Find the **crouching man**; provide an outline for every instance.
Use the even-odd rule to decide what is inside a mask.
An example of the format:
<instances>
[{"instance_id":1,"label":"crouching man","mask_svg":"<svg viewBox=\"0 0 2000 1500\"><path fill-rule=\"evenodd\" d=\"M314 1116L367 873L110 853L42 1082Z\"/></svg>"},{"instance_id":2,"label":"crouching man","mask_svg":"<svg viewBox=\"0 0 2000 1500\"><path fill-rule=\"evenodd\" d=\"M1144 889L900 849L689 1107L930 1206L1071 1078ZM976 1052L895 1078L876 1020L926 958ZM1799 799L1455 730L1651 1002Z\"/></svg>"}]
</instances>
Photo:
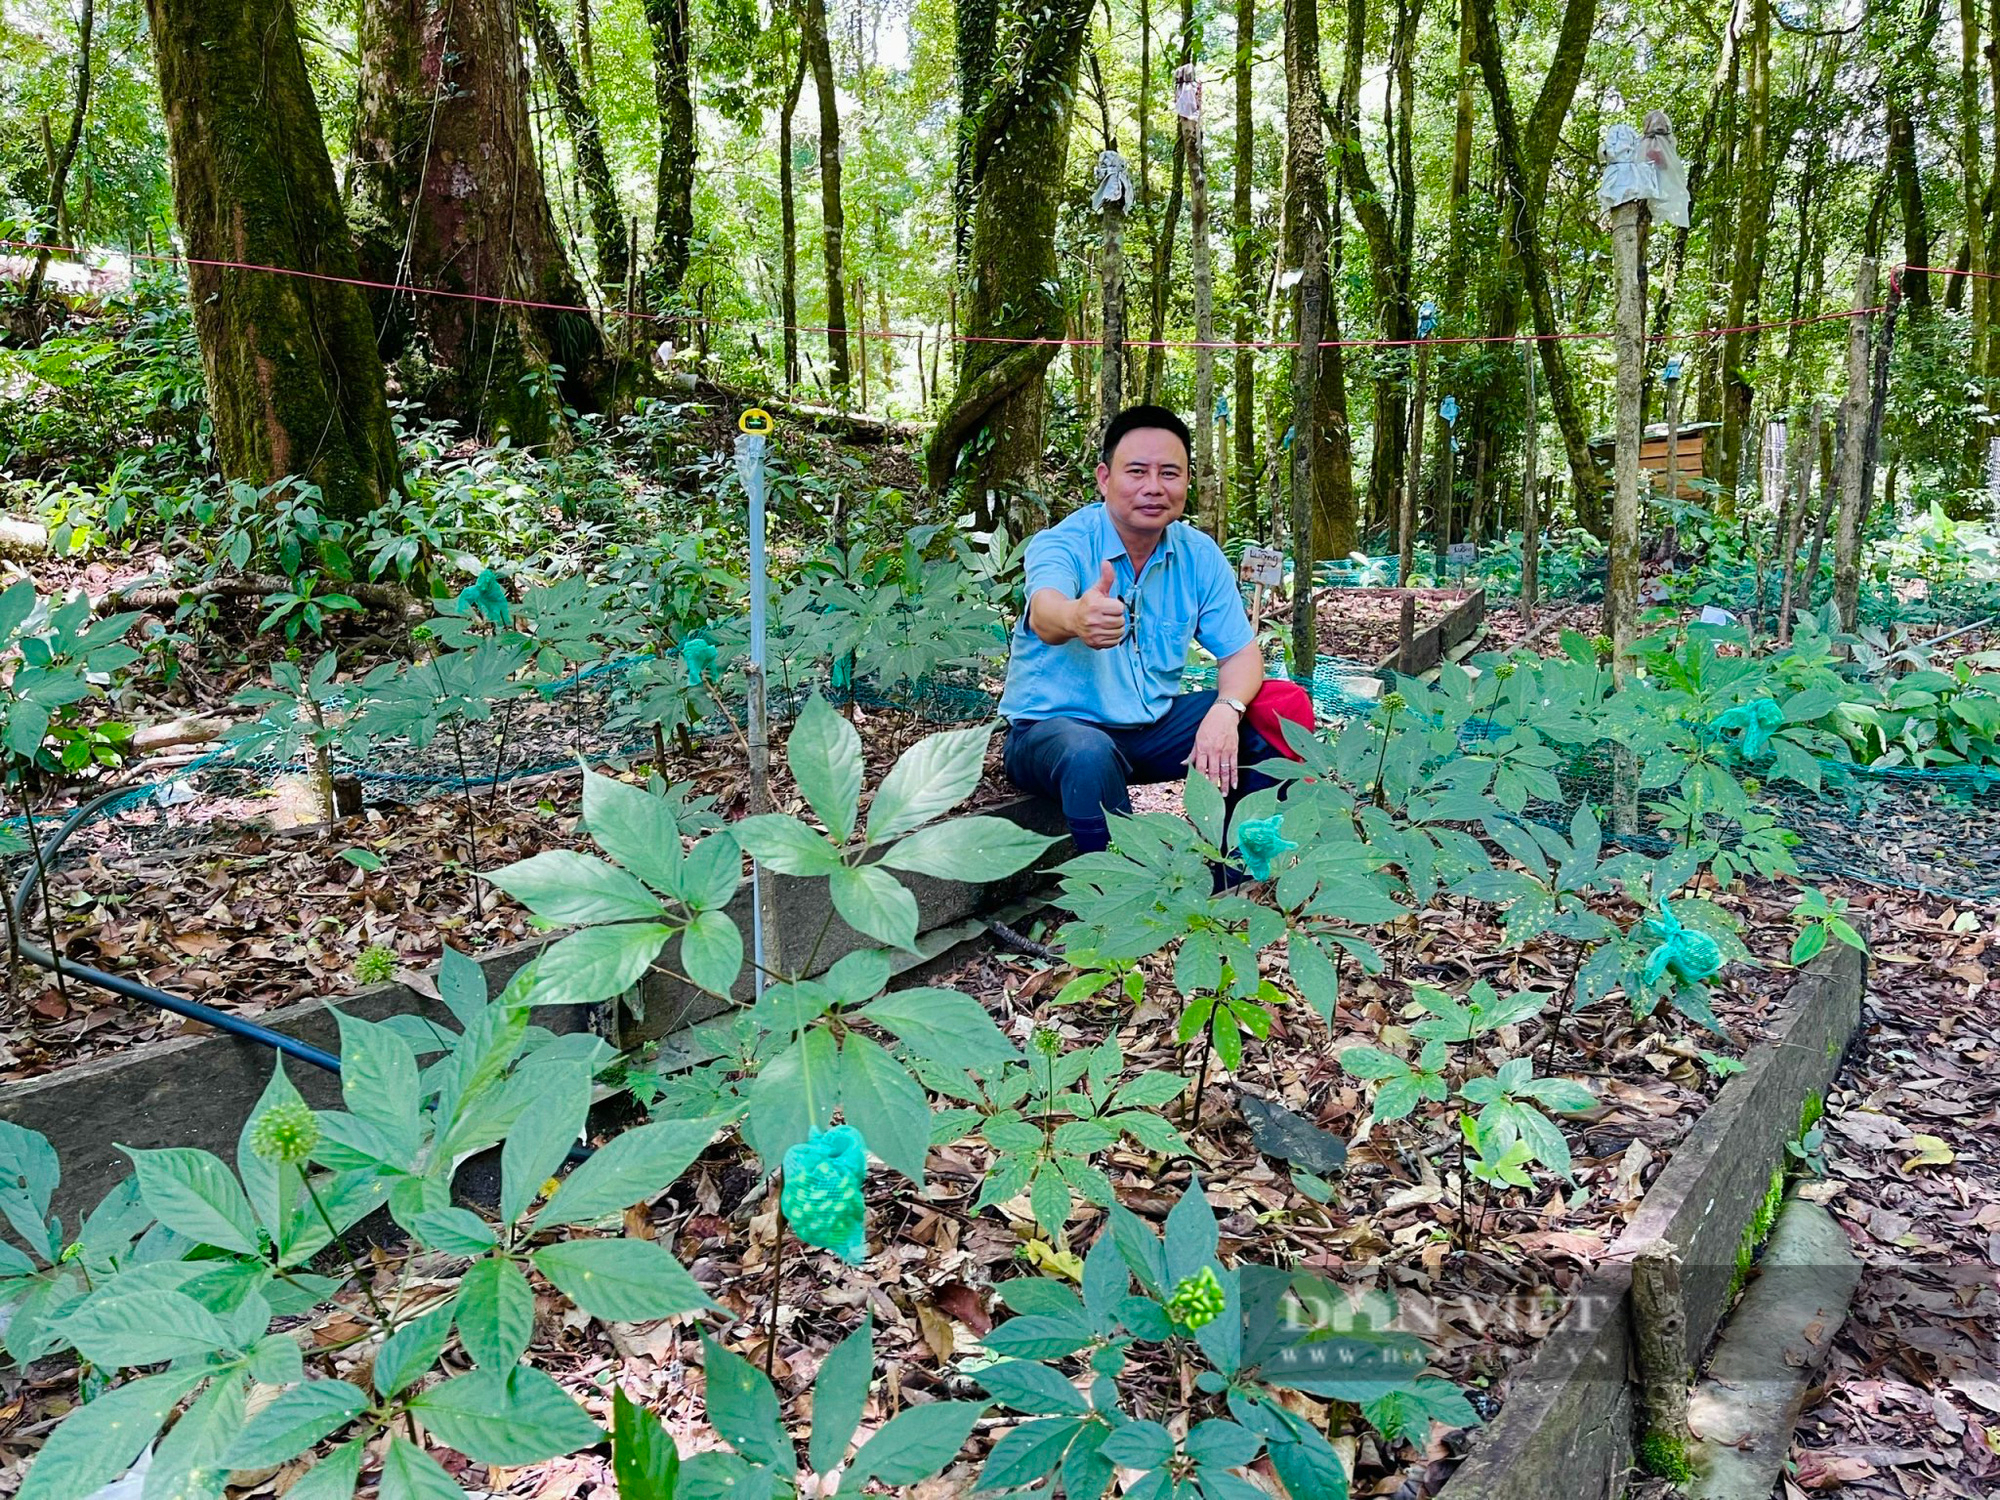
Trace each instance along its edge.
<instances>
[{"instance_id":1,"label":"crouching man","mask_svg":"<svg viewBox=\"0 0 2000 1500\"><path fill-rule=\"evenodd\" d=\"M1273 747L1244 720L1264 681L1263 666L1232 570L1215 541L1181 520L1189 497L1191 442L1186 424L1166 408L1147 405L1121 411L1107 426L1096 476L1099 499L1034 537L1026 556L1026 609L1014 632L1000 714L1010 724L1003 755L1006 772L1017 787L1059 800L1079 853L1108 847L1107 813L1130 813L1129 786L1182 779L1191 764L1235 799L1272 781L1244 768L1269 758ZM1190 693L1179 691L1190 640L1197 640L1219 660L1216 689Z\"/></svg>"}]
</instances>

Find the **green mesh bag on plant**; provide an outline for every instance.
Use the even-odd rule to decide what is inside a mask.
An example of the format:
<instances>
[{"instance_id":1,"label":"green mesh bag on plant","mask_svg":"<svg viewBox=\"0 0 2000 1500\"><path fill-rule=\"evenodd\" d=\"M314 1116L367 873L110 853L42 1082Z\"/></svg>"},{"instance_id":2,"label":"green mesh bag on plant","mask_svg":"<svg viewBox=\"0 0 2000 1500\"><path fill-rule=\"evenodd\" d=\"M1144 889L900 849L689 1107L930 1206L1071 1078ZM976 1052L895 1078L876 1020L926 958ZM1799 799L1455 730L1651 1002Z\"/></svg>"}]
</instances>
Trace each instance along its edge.
<instances>
[{"instance_id":1,"label":"green mesh bag on plant","mask_svg":"<svg viewBox=\"0 0 2000 1500\"><path fill-rule=\"evenodd\" d=\"M860 1264L865 1257L865 1204L862 1188L866 1173L866 1145L859 1131L840 1124L788 1149L784 1156L781 1207L798 1238L807 1245L830 1250L850 1264Z\"/></svg>"}]
</instances>

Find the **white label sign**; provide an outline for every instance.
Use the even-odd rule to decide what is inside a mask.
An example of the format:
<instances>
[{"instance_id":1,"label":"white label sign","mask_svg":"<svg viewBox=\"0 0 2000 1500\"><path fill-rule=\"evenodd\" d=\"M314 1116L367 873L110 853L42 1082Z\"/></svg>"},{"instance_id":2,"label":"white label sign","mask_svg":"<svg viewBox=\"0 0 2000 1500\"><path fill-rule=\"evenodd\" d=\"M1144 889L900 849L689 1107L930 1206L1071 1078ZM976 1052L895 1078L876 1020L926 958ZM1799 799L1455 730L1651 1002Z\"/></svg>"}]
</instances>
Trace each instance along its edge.
<instances>
[{"instance_id":1,"label":"white label sign","mask_svg":"<svg viewBox=\"0 0 2000 1500\"><path fill-rule=\"evenodd\" d=\"M1477 561L1478 553L1477 544L1469 542L1449 543L1447 550L1447 560L1451 565L1469 566Z\"/></svg>"},{"instance_id":2,"label":"white label sign","mask_svg":"<svg viewBox=\"0 0 2000 1500\"><path fill-rule=\"evenodd\" d=\"M1283 555L1278 549L1264 547L1247 547L1242 556L1239 571L1241 582L1275 588L1281 587L1283 576Z\"/></svg>"}]
</instances>

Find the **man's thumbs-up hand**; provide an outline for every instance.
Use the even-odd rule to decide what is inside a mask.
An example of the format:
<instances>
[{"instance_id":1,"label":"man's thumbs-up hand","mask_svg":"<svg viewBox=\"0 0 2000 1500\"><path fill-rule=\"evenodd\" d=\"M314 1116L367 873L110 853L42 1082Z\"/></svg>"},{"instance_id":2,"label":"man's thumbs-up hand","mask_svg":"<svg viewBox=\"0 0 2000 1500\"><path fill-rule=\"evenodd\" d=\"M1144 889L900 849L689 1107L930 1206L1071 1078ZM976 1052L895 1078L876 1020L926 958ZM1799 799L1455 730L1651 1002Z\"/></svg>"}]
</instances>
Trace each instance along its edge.
<instances>
[{"instance_id":1,"label":"man's thumbs-up hand","mask_svg":"<svg viewBox=\"0 0 2000 1500\"><path fill-rule=\"evenodd\" d=\"M1099 578L1076 601L1074 634L1095 650L1109 649L1119 644L1124 638L1127 621L1126 606L1111 593L1116 584L1112 562L1102 561Z\"/></svg>"}]
</instances>

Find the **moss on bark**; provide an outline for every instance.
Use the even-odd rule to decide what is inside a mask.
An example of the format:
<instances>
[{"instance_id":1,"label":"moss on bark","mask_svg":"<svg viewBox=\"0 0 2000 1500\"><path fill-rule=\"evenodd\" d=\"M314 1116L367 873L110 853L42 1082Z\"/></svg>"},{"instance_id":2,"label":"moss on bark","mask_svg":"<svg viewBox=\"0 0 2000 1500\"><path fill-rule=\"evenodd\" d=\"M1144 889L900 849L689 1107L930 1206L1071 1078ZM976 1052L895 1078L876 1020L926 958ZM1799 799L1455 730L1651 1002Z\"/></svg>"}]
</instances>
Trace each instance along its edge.
<instances>
[{"instance_id":1,"label":"moss on bark","mask_svg":"<svg viewBox=\"0 0 2000 1500\"><path fill-rule=\"evenodd\" d=\"M147 9L172 152L176 215L190 255L190 289L220 464L225 475L261 485L291 473L317 485L328 513L352 519L381 504L397 479L397 456L370 310L359 289L334 278L354 278L358 271L298 38L291 0L148 0ZM307 274L285 275L201 262L280 267Z\"/></svg>"}]
</instances>

